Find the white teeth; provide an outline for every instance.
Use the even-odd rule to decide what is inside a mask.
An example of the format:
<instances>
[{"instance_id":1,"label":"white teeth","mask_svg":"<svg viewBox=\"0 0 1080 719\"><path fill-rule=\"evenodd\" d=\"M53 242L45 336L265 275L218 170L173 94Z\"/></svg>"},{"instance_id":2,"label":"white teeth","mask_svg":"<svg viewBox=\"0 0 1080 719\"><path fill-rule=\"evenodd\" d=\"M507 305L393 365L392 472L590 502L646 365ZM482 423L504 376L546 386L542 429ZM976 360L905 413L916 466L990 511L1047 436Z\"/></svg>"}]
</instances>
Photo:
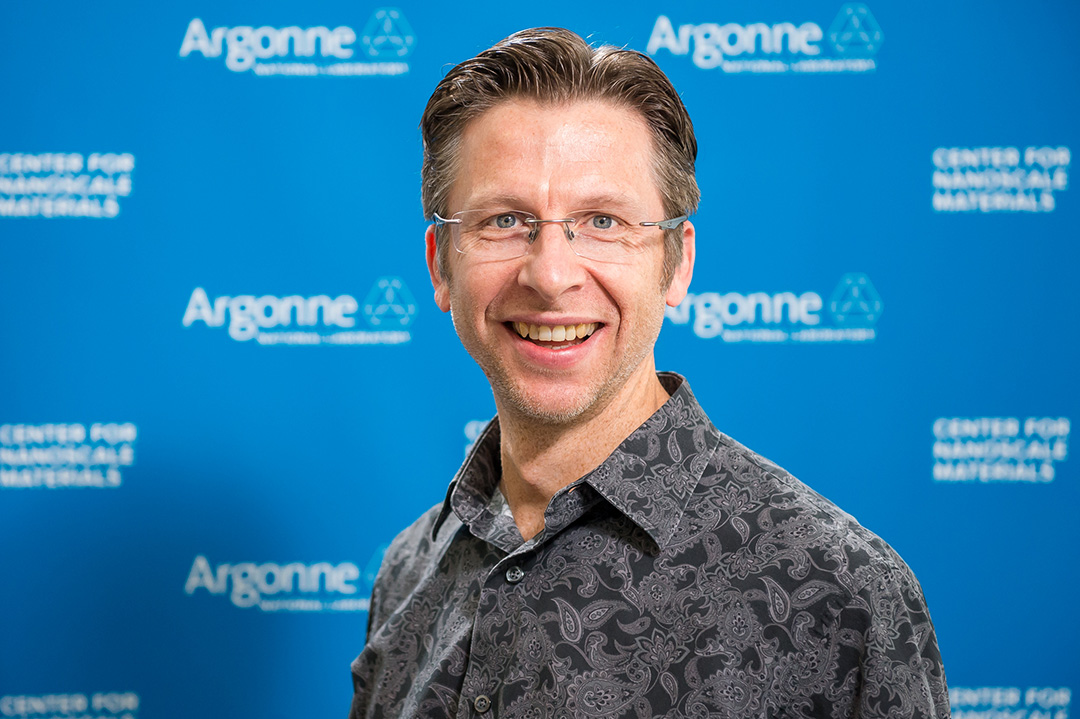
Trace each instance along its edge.
<instances>
[{"instance_id":1,"label":"white teeth","mask_svg":"<svg viewBox=\"0 0 1080 719\"><path fill-rule=\"evenodd\" d=\"M572 341L578 339L584 339L593 333L598 328L598 323L586 323L574 325L558 325L554 326L538 325L522 322L512 322L513 328L521 337L544 342L559 342Z\"/></svg>"}]
</instances>

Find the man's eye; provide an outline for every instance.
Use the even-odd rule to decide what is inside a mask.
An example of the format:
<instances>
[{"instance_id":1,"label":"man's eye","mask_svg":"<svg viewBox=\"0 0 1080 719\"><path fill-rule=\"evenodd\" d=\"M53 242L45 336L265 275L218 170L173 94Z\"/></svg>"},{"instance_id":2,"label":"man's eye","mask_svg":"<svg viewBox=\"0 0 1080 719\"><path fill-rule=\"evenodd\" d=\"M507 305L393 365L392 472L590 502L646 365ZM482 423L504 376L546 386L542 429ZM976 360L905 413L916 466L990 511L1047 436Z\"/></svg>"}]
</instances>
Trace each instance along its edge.
<instances>
[{"instance_id":1,"label":"man's eye","mask_svg":"<svg viewBox=\"0 0 1080 719\"><path fill-rule=\"evenodd\" d=\"M601 230L609 230L614 228L616 224L615 220L611 216L603 215L594 215L589 222L591 228Z\"/></svg>"},{"instance_id":2,"label":"man's eye","mask_svg":"<svg viewBox=\"0 0 1080 719\"><path fill-rule=\"evenodd\" d=\"M500 229L511 229L517 226L519 223L518 217L513 214L501 214L493 217L490 222L493 227Z\"/></svg>"}]
</instances>

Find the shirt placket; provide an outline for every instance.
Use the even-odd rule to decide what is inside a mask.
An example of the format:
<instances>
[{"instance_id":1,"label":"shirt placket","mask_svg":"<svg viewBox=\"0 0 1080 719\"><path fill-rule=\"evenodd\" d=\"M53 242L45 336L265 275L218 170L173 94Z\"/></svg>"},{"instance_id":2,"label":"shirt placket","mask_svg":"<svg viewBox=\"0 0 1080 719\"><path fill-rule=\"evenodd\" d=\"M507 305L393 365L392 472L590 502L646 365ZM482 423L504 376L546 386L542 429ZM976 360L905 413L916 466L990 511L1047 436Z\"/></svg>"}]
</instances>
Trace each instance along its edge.
<instances>
[{"instance_id":1,"label":"shirt placket","mask_svg":"<svg viewBox=\"0 0 1080 719\"><path fill-rule=\"evenodd\" d=\"M483 582L474 620L465 675L456 718L496 716L502 704L514 700L503 692L505 671L517 662L521 627L519 621L524 613L537 613L522 590L522 580L541 563L556 537L567 525L583 513L595 499L590 500L575 484L554 496L545 515L545 529L535 537L519 546L496 563L488 572Z\"/></svg>"}]
</instances>

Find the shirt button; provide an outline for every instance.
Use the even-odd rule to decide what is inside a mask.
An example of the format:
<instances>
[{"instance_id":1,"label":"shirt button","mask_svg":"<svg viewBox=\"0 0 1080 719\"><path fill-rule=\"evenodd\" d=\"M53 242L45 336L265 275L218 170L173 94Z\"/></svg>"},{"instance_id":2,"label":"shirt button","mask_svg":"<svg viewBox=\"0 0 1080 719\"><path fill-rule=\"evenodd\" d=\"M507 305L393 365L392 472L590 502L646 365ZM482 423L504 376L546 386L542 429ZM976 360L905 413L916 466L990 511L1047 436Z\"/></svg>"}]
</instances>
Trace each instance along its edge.
<instances>
[{"instance_id":1,"label":"shirt button","mask_svg":"<svg viewBox=\"0 0 1080 719\"><path fill-rule=\"evenodd\" d=\"M506 570L506 578L509 583L515 584L521 581L525 576L525 572L518 566L512 566Z\"/></svg>"},{"instance_id":2,"label":"shirt button","mask_svg":"<svg viewBox=\"0 0 1080 719\"><path fill-rule=\"evenodd\" d=\"M474 708L477 712L482 714L487 712L490 708L491 704L490 698L485 695L478 695L474 701Z\"/></svg>"}]
</instances>

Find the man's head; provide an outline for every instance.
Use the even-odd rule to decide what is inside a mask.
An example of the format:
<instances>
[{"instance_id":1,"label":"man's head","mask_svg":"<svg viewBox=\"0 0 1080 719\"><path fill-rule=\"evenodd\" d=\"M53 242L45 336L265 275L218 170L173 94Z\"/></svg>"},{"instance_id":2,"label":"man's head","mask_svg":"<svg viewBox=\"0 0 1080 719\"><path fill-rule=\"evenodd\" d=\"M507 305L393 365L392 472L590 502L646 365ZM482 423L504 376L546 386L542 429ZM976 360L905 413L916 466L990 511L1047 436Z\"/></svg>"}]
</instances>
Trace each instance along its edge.
<instances>
[{"instance_id":1,"label":"man's head","mask_svg":"<svg viewBox=\"0 0 1080 719\"><path fill-rule=\"evenodd\" d=\"M426 211L450 224L427 228L427 260L438 306L451 314L460 339L490 380L498 409L539 423L564 425L596 418L613 407L623 415L663 391L656 379L653 352L667 306L679 305L691 280L694 256L694 226L679 219L694 209L699 195L693 176L695 144L688 116L669 82L648 58L613 48L593 50L579 37L565 30L534 30L520 33L450 71L429 103L422 125L425 139L424 194ZM676 223L665 230L658 223L667 219Z\"/></svg>"},{"instance_id":2,"label":"man's head","mask_svg":"<svg viewBox=\"0 0 1080 719\"><path fill-rule=\"evenodd\" d=\"M539 28L518 32L451 70L441 81L430 98L421 121L424 152L422 175L422 201L426 218L438 214L445 217L461 209L448 206L450 192L459 168L461 137L468 123L498 104L513 100L529 100L544 105L563 105L583 101L600 101L638 113L645 121L652 139L652 175L663 199L665 219L694 213L700 196L694 173L697 145L690 117L670 81L651 59L641 53L609 46L591 47L579 35L561 28ZM664 284L669 281L682 256L682 236L678 229L665 232ZM439 237L439 270L448 277L448 237Z\"/></svg>"}]
</instances>

